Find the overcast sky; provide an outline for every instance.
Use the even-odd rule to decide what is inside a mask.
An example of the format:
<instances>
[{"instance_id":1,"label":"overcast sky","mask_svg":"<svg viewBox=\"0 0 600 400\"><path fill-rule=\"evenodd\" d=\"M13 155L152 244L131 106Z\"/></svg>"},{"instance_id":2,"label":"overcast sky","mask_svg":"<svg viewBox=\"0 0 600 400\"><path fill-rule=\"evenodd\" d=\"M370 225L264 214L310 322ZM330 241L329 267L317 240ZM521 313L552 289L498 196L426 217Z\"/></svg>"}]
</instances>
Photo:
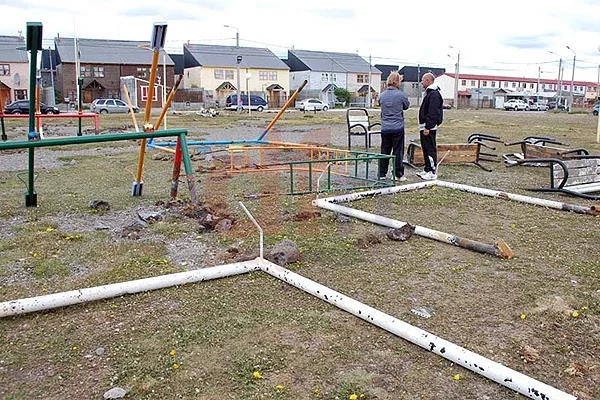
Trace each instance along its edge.
<instances>
[{"instance_id":1,"label":"overcast sky","mask_svg":"<svg viewBox=\"0 0 600 400\"><path fill-rule=\"evenodd\" d=\"M447 72L454 72L457 55L460 50L460 73L468 73L537 78L540 66L542 78L553 79L557 77L559 58L563 58L565 79L571 80L573 55L566 45L576 52L575 81L597 82L600 59L600 0L507 0L497 1L463 0L393 1L337 0L318 1L302 0L146 0L94 0L0 0L0 35L17 35L24 30L28 21L43 22L44 46L51 46L54 36L150 41L153 22L164 21L168 23L167 51L180 53L183 42L228 45L235 45L235 29L225 28L225 24L239 28L240 46L267 47L279 56L285 57L288 48L337 52L358 53L367 60L371 56L372 64L421 65L446 68Z\"/></svg>"}]
</instances>

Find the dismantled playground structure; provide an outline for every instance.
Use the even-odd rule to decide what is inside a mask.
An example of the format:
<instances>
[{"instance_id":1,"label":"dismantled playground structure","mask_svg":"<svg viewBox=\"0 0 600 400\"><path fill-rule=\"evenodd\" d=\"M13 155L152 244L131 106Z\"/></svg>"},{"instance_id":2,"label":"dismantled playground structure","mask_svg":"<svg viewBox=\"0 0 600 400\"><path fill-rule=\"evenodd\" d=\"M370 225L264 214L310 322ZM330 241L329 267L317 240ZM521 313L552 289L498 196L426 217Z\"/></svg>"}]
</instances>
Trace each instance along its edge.
<instances>
[{"instance_id":1,"label":"dismantled playground structure","mask_svg":"<svg viewBox=\"0 0 600 400\"><path fill-rule=\"evenodd\" d=\"M265 140L265 136L304 86L306 82L292 96L259 137L255 140L207 142L186 142L187 130L157 130L178 86L174 86L156 124L150 124L151 107L147 104L143 127L145 132L139 132L94 136L80 136L62 139L43 139L35 129L34 97L31 101L29 121L29 140L0 143L0 150L15 149L29 149L29 169L25 206L37 206L37 195L34 189L34 150L38 147L104 142L120 140L141 140L137 173L130 192L134 196L141 196L143 187L142 174L146 147L175 154L170 196L176 198L181 165L183 161L192 203L197 203L194 178L188 146L208 147L227 146L230 164L228 173L270 172L289 172L290 194L318 193L361 188L372 189L326 198L318 198L313 201L314 206L391 228L400 228L406 226L405 222L358 210L341 204L379 196L391 195L438 186L486 196L582 214L600 215L600 208L596 206L587 207L438 180L399 186L377 179L379 159L388 158L394 166L394 157L368 152L371 137L365 129L366 151L345 150ZM264 259L263 254L263 233L259 224L241 202L241 207L260 232L260 256L254 260L167 275L4 302L0 303L0 317L12 316L108 298L237 275L254 271L262 271L387 331L532 399L576 399L573 396L418 328ZM492 244L480 242L416 225L413 234L500 258L511 258L515 255L508 244L501 239ZM559 163L528 157L524 149L523 154L506 158L507 165L552 165L562 169L562 177L553 175L551 183L563 189L567 186L588 185L596 189L595 182L567 182L570 170L580 164L591 170L598 157L567 154L570 158ZM467 147L453 145L440 152L448 162L471 162L485 169L479 161L496 161L494 154L481 152L482 146L492 148L484 141L501 142L498 137L482 134L469 137ZM151 44L154 53L149 92L153 91L159 52L164 44L166 24L155 24ZM35 54L41 47L41 23L27 23L28 49L31 53L32 73L35 73ZM274 152L307 156L308 159L281 160L273 163L267 155ZM416 166L419 152L413 148L410 163ZM159 142L154 139L176 137L176 142ZM540 145L526 138L527 144ZM552 140L544 138L543 146ZM584 176L593 175L590 170ZM570 192L580 193L577 188Z\"/></svg>"}]
</instances>

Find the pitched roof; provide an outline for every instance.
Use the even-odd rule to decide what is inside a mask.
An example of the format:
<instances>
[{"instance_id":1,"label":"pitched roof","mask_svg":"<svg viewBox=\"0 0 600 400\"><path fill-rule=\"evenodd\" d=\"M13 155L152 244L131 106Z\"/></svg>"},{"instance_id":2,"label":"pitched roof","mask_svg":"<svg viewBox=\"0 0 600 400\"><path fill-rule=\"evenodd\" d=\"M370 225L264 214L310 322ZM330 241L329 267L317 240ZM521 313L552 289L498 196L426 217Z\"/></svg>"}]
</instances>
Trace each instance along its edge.
<instances>
[{"instance_id":1,"label":"pitched roof","mask_svg":"<svg viewBox=\"0 0 600 400\"><path fill-rule=\"evenodd\" d=\"M143 46L149 47L149 42L115 40L93 39L78 39L79 55L80 63L101 64L122 64L145 65L151 65L153 53L151 49L139 47ZM58 53L60 62L65 63L75 63L74 39L61 37L54 40L56 49ZM172 66L174 63L171 58L167 55L166 60L166 65ZM162 54L159 60L162 66Z\"/></svg>"},{"instance_id":2,"label":"pitched roof","mask_svg":"<svg viewBox=\"0 0 600 400\"><path fill-rule=\"evenodd\" d=\"M289 57L293 56L304 64L308 70L315 71L333 72L344 73L348 72L353 73L366 73L381 74L380 70L373 66L370 66L368 62L358 55L353 53L341 53L299 50L288 50Z\"/></svg>"},{"instance_id":3,"label":"pitched roof","mask_svg":"<svg viewBox=\"0 0 600 400\"><path fill-rule=\"evenodd\" d=\"M28 62L28 55L26 50L17 50L18 47L25 47L26 45L24 37L14 36L0 36L0 61L7 62Z\"/></svg>"},{"instance_id":4,"label":"pitched roof","mask_svg":"<svg viewBox=\"0 0 600 400\"><path fill-rule=\"evenodd\" d=\"M238 54L242 56L242 60L240 64L240 68L254 68L279 69L290 70L286 64L267 48L243 47L196 44L184 44L184 51L191 55L195 61L195 65L186 56L186 63L185 67L201 66L220 67L237 67L237 58Z\"/></svg>"},{"instance_id":5,"label":"pitched roof","mask_svg":"<svg viewBox=\"0 0 600 400\"><path fill-rule=\"evenodd\" d=\"M399 70L399 66L397 65L393 65L375 64L375 67L382 72L381 79L382 81L386 80L393 71L397 71Z\"/></svg>"},{"instance_id":6,"label":"pitched roof","mask_svg":"<svg viewBox=\"0 0 600 400\"><path fill-rule=\"evenodd\" d=\"M530 83L537 83L539 79L535 78L517 77L513 77L490 75L485 75L465 74L459 73L459 79L474 80L501 81L515 82ZM583 86L596 86L598 82L574 81L574 85ZM543 79L543 78L539 80L540 84L557 84L557 79ZM571 80L569 79L563 79L563 85L571 85ZM455 75L456 74L447 72L442 75L446 75L454 79Z\"/></svg>"}]
</instances>

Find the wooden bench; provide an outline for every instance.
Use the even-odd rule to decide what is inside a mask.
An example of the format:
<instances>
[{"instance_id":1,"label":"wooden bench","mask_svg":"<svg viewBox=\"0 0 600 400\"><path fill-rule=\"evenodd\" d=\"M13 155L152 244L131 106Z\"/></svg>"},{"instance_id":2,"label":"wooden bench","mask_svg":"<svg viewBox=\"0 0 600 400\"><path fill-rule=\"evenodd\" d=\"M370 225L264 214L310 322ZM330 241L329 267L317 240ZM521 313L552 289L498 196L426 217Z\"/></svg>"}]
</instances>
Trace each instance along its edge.
<instances>
[{"instance_id":1,"label":"wooden bench","mask_svg":"<svg viewBox=\"0 0 600 400\"><path fill-rule=\"evenodd\" d=\"M527 190L550 192L560 192L588 199L596 200L600 199L600 195L591 195L587 193L600 192L600 156L596 155L581 155L579 156L573 156L568 159L546 158L529 159L519 160L514 163L508 164L508 166L521 165L530 165L532 164L548 166L550 169L550 187L545 187L527 188Z\"/></svg>"},{"instance_id":2,"label":"wooden bench","mask_svg":"<svg viewBox=\"0 0 600 400\"><path fill-rule=\"evenodd\" d=\"M520 144L521 148L521 153L511 153L503 155L505 162L509 164L518 160L529 159L549 158L564 159L568 159L577 156L590 154L585 148L568 149L568 144L562 143L553 138L530 136L521 141L504 144L508 146ZM552 144L554 146L549 146L548 144ZM557 146L566 146L564 147L555 147Z\"/></svg>"},{"instance_id":3,"label":"wooden bench","mask_svg":"<svg viewBox=\"0 0 600 400\"><path fill-rule=\"evenodd\" d=\"M487 171L492 171L480 163L481 159L480 158L482 142L472 142L474 143L458 144L437 144L438 163L443 164L457 164L472 163ZM406 163L415 168L425 164L421 147L418 143L410 142L407 148L407 152Z\"/></svg>"},{"instance_id":4,"label":"wooden bench","mask_svg":"<svg viewBox=\"0 0 600 400\"><path fill-rule=\"evenodd\" d=\"M348 149L351 150L351 140L352 136L365 136L365 148L368 150L371 146L371 135L377 134L381 134L381 130L372 129L378 126L381 128L381 123L370 123L370 117L366 108L349 108L346 113L347 126L348 132Z\"/></svg>"}]
</instances>

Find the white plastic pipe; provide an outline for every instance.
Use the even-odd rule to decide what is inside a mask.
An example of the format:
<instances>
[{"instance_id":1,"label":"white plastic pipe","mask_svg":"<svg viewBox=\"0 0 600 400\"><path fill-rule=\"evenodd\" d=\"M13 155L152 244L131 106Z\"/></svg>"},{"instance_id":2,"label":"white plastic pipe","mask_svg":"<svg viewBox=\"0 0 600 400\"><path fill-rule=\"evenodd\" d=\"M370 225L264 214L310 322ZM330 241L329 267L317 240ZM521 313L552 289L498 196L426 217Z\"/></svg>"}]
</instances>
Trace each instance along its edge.
<instances>
[{"instance_id":1,"label":"white plastic pipe","mask_svg":"<svg viewBox=\"0 0 600 400\"><path fill-rule=\"evenodd\" d=\"M256 226L259 232L260 250L259 256L262 260L264 253L264 237L262 228L260 226L255 219L247 209L244 204L240 201L239 204L240 206L254 225Z\"/></svg>"},{"instance_id":2,"label":"white plastic pipe","mask_svg":"<svg viewBox=\"0 0 600 400\"><path fill-rule=\"evenodd\" d=\"M572 211L577 213L595 215L600 214L600 210L597 206L587 207L566 203L527 196L494 190L476 187L467 185L444 181L436 181L438 186L450 188L472 193L508 200L518 201L524 203L536 205L560 210L567 211Z\"/></svg>"},{"instance_id":3,"label":"white plastic pipe","mask_svg":"<svg viewBox=\"0 0 600 400\"><path fill-rule=\"evenodd\" d=\"M439 231L416 225L414 234L442 242L446 243L502 258L512 258L514 254L507 244L500 240L495 244L488 244L460 237ZM327 199L318 199L311 202L316 206L349 216L391 228L399 228L407 224L401 221L336 204L328 202Z\"/></svg>"},{"instance_id":4,"label":"white plastic pipe","mask_svg":"<svg viewBox=\"0 0 600 400\"><path fill-rule=\"evenodd\" d=\"M428 187L435 185L437 181L425 181L421 182L397 186L388 187L366 191L362 191L348 194L320 199L332 203L336 203L347 202L384 195L415 190Z\"/></svg>"},{"instance_id":5,"label":"white plastic pipe","mask_svg":"<svg viewBox=\"0 0 600 400\"><path fill-rule=\"evenodd\" d=\"M55 308L130 294L142 292L209 280L241 274L261 269L257 259L245 262L229 264L160 276L76 290L0 303L0 318Z\"/></svg>"},{"instance_id":6,"label":"white plastic pipe","mask_svg":"<svg viewBox=\"0 0 600 400\"><path fill-rule=\"evenodd\" d=\"M496 382L532 399L541 400L576 400L576 397L534 379L441 338L362 303L266 260L260 260L261 270L279 279L389 332L453 362L476 373Z\"/></svg>"}]
</instances>

